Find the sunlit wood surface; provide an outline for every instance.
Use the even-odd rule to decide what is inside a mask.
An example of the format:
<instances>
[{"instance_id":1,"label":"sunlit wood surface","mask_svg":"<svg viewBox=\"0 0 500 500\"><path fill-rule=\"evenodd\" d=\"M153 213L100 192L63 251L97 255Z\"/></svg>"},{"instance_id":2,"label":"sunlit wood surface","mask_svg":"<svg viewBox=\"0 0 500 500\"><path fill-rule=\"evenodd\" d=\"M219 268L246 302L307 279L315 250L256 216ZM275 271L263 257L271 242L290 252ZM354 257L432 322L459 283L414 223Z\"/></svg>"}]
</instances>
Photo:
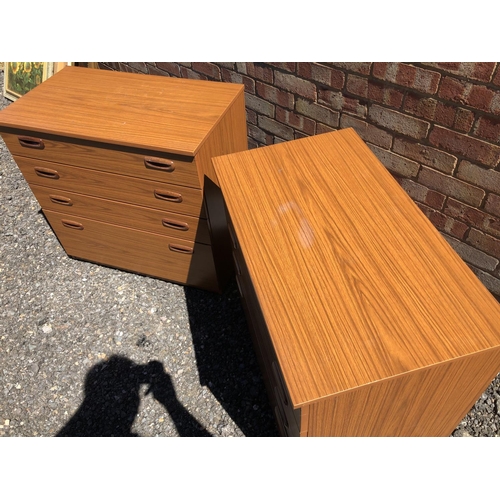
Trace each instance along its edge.
<instances>
[{"instance_id":1,"label":"sunlit wood surface","mask_svg":"<svg viewBox=\"0 0 500 500\"><path fill-rule=\"evenodd\" d=\"M352 129L348 129L216 158L213 162L235 232L239 254L242 258L280 368L294 408L309 407L309 434L353 435L356 428L360 435L444 435L451 432L500 369L500 306ZM367 391L378 394L363 411L347 398L350 390L355 402L368 401ZM417 405L429 404L434 417L421 420ZM334 413L345 423L333 423ZM312 416L322 413L321 425ZM462 360L473 355L475 362ZM250 317L256 308L249 305Z\"/></svg>"},{"instance_id":2,"label":"sunlit wood surface","mask_svg":"<svg viewBox=\"0 0 500 500\"><path fill-rule=\"evenodd\" d=\"M219 292L224 289L231 274L231 263L225 258L223 240L228 237L224 210L214 211L214 220L208 221L204 191L205 183L217 184L210 157L247 149L244 85L125 73L75 67L66 67L0 112L0 133L40 204L57 236L69 255L102 264ZM76 224L60 224L63 219Z\"/></svg>"},{"instance_id":3,"label":"sunlit wood surface","mask_svg":"<svg viewBox=\"0 0 500 500\"><path fill-rule=\"evenodd\" d=\"M174 153L195 155L207 136L242 91L234 84L171 78L160 76L135 74L76 67L66 67L2 111L0 115L0 125L23 129L28 125L33 131L127 146L139 147ZM35 112L43 100L57 102L57 106L48 106L41 112Z\"/></svg>"}]
</instances>

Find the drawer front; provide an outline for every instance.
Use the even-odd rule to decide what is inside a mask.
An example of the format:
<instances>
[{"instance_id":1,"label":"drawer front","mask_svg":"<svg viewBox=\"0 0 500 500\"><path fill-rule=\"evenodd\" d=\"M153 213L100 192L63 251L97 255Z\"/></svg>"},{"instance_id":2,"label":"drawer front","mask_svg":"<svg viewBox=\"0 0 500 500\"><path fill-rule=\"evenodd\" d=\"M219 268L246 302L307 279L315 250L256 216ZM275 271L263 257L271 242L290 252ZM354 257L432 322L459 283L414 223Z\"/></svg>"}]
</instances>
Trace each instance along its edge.
<instances>
[{"instance_id":1,"label":"drawer front","mask_svg":"<svg viewBox=\"0 0 500 500\"><path fill-rule=\"evenodd\" d=\"M233 258L235 266L237 284L243 302L244 308L261 367L263 371L269 398L272 404L281 434L288 436L299 436L301 432L301 410L293 408L286 385L284 381L264 319L260 310L259 304L254 290L240 249L233 232L232 239L235 243L233 251Z\"/></svg>"},{"instance_id":2,"label":"drawer front","mask_svg":"<svg viewBox=\"0 0 500 500\"><path fill-rule=\"evenodd\" d=\"M2 133L2 137L13 156L23 156L58 163L68 164L103 171L174 184L199 188L200 182L196 165L194 158L188 156L170 155L160 152L135 150L111 145L103 147L74 142L66 142L63 138L59 140L48 139L26 132L26 136Z\"/></svg>"},{"instance_id":3,"label":"drawer front","mask_svg":"<svg viewBox=\"0 0 500 500\"><path fill-rule=\"evenodd\" d=\"M179 238L190 241L195 241L210 245L210 238L207 220L176 213L152 209L103 199L32 184L30 186L43 210L63 212L68 216L78 216L109 223L156 233L175 238Z\"/></svg>"},{"instance_id":4,"label":"drawer front","mask_svg":"<svg viewBox=\"0 0 500 500\"><path fill-rule=\"evenodd\" d=\"M53 163L24 157L15 156L14 158L28 183L40 185L47 187L128 203L199 217L206 218L203 207L202 190L146 180L60 164Z\"/></svg>"},{"instance_id":5,"label":"drawer front","mask_svg":"<svg viewBox=\"0 0 500 500\"><path fill-rule=\"evenodd\" d=\"M217 279L210 246L155 234L96 221L80 217L74 217L45 209L44 213L63 247L70 256L100 264L214 291L218 291Z\"/></svg>"}]
</instances>

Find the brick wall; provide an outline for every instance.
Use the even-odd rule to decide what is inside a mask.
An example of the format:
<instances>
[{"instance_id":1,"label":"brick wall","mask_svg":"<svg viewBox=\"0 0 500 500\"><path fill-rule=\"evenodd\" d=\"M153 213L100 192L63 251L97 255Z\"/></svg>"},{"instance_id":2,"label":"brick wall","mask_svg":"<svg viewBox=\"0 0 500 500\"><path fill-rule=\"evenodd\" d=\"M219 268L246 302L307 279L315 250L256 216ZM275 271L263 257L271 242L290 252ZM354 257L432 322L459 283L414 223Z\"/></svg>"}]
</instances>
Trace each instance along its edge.
<instances>
[{"instance_id":1,"label":"brick wall","mask_svg":"<svg viewBox=\"0 0 500 500\"><path fill-rule=\"evenodd\" d=\"M348 127L353 127L416 203L491 292L500 299L500 63L217 63L98 63L102 68L180 77L240 83L245 84L249 147L253 148Z\"/></svg>"}]
</instances>

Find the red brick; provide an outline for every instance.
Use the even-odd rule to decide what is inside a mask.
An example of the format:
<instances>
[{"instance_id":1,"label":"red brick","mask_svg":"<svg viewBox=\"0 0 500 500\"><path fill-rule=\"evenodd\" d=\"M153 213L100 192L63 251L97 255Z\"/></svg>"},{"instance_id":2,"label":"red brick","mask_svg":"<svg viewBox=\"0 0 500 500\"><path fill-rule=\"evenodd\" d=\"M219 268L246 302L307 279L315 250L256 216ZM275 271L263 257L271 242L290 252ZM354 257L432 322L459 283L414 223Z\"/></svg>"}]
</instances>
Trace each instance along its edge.
<instances>
[{"instance_id":1,"label":"red brick","mask_svg":"<svg viewBox=\"0 0 500 500\"><path fill-rule=\"evenodd\" d=\"M487 112L491 112L491 106L495 93L491 90L484 86L475 85L470 87L468 96L466 101L468 105L473 107Z\"/></svg>"},{"instance_id":2,"label":"red brick","mask_svg":"<svg viewBox=\"0 0 500 500\"><path fill-rule=\"evenodd\" d=\"M492 80L492 83L500 87L500 64L499 64L495 73L495 75Z\"/></svg>"},{"instance_id":3,"label":"red brick","mask_svg":"<svg viewBox=\"0 0 500 500\"><path fill-rule=\"evenodd\" d=\"M343 88L345 81L345 76L343 72L332 68L315 63L305 63L299 62L297 68L297 74L304 78L318 82L332 88L339 90Z\"/></svg>"},{"instance_id":4,"label":"red brick","mask_svg":"<svg viewBox=\"0 0 500 500\"><path fill-rule=\"evenodd\" d=\"M366 98L368 97L368 78L361 77L356 75L348 74L347 79L346 88L347 92L354 94L354 95Z\"/></svg>"},{"instance_id":5,"label":"red brick","mask_svg":"<svg viewBox=\"0 0 500 500\"><path fill-rule=\"evenodd\" d=\"M455 73L459 70L460 66L461 63L457 62L441 62L439 63L423 63L424 65L429 66L447 71L451 73Z\"/></svg>"},{"instance_id":6,"label":"red brick","mask_svg":"<svg viewBox=\"0 0 500 500\"><path fill-rule=\"evenodd\" d=\"M318 90L318 103L327 105L327 106L336 111L343 111L361 117L366 117L367 111L367 105L361 104L359 100L345 96L342 92L338 92L330 90Z\"/></svg>"},{"instance_id":7,"label":"red brick","mask_svg":"<svg viewBox=\"0 0 500 500\"><path fill-rule=\"evenodd\" d=\"M231 69L233 69L242 74L248 75L247 74L247 65L251 64L253 63L240 62L236 62L234 68Z\"/></svg>"},{"instance_id":8,"label":"red brick","mask_svg":"<svg viewBox=\"0 0 500 500\"><path fill-rule=\"evenodd\" d=\"M467 182L494 192L500 195L500 172L499 172L492 169L482 168L465 160L460 162L457 173L457 177Z\"/></svg>"},{"instance_id":9,"label":"red brick","mask_svg":"<svg viewBox=\"0 0 500 500\"><path fill-rule=\"evenodd\" d=\"M212 63L206 62L192 62L192 68L193 70L202 74L214 80L219 81L221 80L221 72L220 68L216 65Z\"/></svg>"},{"instance_id":10,"label":"red brick","mask_svg":"<svg viewBox=\"0 0 500 500\"><path fill-rule=\"evenodd\" d=\"M274 117L275 110L275 106L267 101L251 94L245 94L245 99L246 107L254 111L259 114L265 115L269 117Z\"/></svg>"},{"instance_id":11,"label":"red brick","mask_svg":"<svg viewBox=\"0 0 500 500\"><path fill-rule=\"evenodd\" d=\"M176 77L180 77L181 75L180 68L178 64L177 63L165 62L156 62L156 67L161 70L165 71L171 75Z\"/></svg>"},{"instance_id":12,"label":"red brick","mask_svg":"<svg viewBox=\"0 0 500 500\"><path fill-rule=\"evenodd\" d=\"M429 120L433 120L435 115L436 109L438 103L437 99L425 97L423 99L420 95L409 92L406 97L403 108L404 111L416 116L422 118Z\"/></svg>"},{"instance_id":13,"label":"red brick","mask_svg":"<svg viewBox=\"0 0 500 500\"><path fill-rule=\"evenodd\" d=\"M326 125L318 122L316 125L316 134L326 133L331 132L337 130L336 128L329 127Z\"/></svg>"},{"instance_id":14,"label":"red brick","mask_svg":"<svg viewBox=\"0 0 500 500\"><path fill-rule=\"evenodd\" d=\"M419 170L419 164L406 158L374 145L367 144L380 161L391 173L404 177L415 177Z\"/></svg>"},{"instance_id":15,"label":"red brick","mask_svg":"<svg viewBox=\"0 0 500 500\"><path fill-rule=\"evenodd\" d=\"M439 126L435 126L429 136L429 142L434 146L464 157L491 167L496 167L500 160L500 147L488 143L481 140L446 129Z\"/></svg>"},{"instance_id":16,"label":"red brick","mask_svg":"<svg viewBox=\"0 0 500 500\"><path fill-rule=\"evenodd\" d=\"M472 127L474 120L474 114L472 111L462 108L457 108L453 128L459 131L466 133L470 131Z\"/></svg>"},{"instance_id":17,"label":"red brick","mask_svg":"<svg viewBox=\"0 0 500 500\"><path fill-rule=\"evenodd\" d=\"M346 87L347 92L357 96L369 99L372 101L390 106L395 108L399 108L403 101L404 94L395 88L386 84L379 82L370 81L366 78L354 75L348 75Z\"/></svg>"},{"instance_id":18,"label":"red brick","mask_svg":"<svg viewBox=\"0 0 500 500\"><path fill-rule=\"evenodd\" d=\"M232 62L215 62L214 64L218 65L219 67L228 69L229 70L236 70L236 63Z\"/></svg>"},{"instance_id":19,"label":"red brick","mask_svg":"<svg viewBox=\"0 0 500 500\"><path fill-rule=\"evenodd\" d=\"M467 93L467 84L455 78L449 77L445 77L441 82L439 89L438 96L443 99L464 104L466 103L465 97Z\"/></svg>"},{"instance_id":20,"label":"red brick","mask_svg":"<svg viewBox=\"0 0 500 500\"><path fill-rule=\"evenodd\" d=\"M315 134L316 122L310 119L298 114L280 107L276 107L276 120L280 122L290 126L303 132L307 135L310 136Z\"/></svg>"},{"instance_id":21,"label":"red brick","mask_svg":"<svg viewBox=\"0 0 500 500\"><path fill-rule=\"evenodd\" d=\"M118 63L119 69L119 71L123 72L132 73L137 73L137 70L133 68L127 63L120 62Z\"/></svg>"},{"instance_id":22,"label":"red brick","mask_svg":"<svg viewBox=\"0 0 500 500\"><path fill-rule=\"evenodd\" d=\"M265 116L258 116L258 123L259 127L273 135L281 138L285 140L290 140L294 139L294 132L292 128Z\"/></svg>"},{"instance_id":23,"label":"red brick","mask_svg":"<svg viewBox=\"0 0 500 500\"><path fill-rule=\"evenodd\" d=\"M339 113L328 108L320 105L313 102L312 103L302 98L298 98L296 102L296 111L301 114L335 128L339 126Z\"/></svg>"},{"instance_id":24,"label":"red brick","mask_svg":"<svg viewBox=\"0 0 500 500\"><path fill-rule=\"evenodd\" d=\"M402 178L399 182L401 186L414 201L423 203L435 209L440 210L442 209L446 198L444 195L435 191L431 190L427 187L417 183L410 179Z\"/></svg>"},{"instance_id":25,"label":"red brick","mask_svg":"<svg viewBox=\"0 0 500 500\"><path fill-rule=\"evenodd\" d=\"M359 100L344 96L343 100L342 111L348 113L364 118L367 116L367 105L361 104Z\"/></svg>"},{"instance_id":26,"label":"red brick","mask_svg":"<svg viewBox=\"0 0 500 500\"><path fill-rule=\"evenodd\" d=\"M295 72L296 70L296 63L294 62L272 62L268 64L279 69L282 69L291 72Z\"/></svg>"},{"instance_id":27,"label":"red brick","mask_svg":"<svg viewBox=\"0 0 500 500\"><path fill-rule=\"evenodd\" d=\"M494 277L489 273L480 270L476 268L469 264L469 267L484 285L492 294L496 299L496 300L500 302L500 280ZM499 271L497 271L497 275L499 275Z\"/></svg>"},{"instance_id":28,"label":"red brick","mask_svg":"<svg viewBox=\"0 0 500 500\"><path fill-rule=\"evenodd\" d=\"M353 128L360 136L363 140L379 146L388 150L391 147L393 138L391 134L372 125L363 120L361 120L346 114L342 114L340 121L340 128Z\"/></svg>"},{"instance_id":29,"label":"red brick","mask_svg":"<svg viewBox=\"0 0 500 500\"><path fill-rule=\"evenodd\" d=\"M338 91L326 90L318 90L318 103L328 106L331 109L337 111L342 111L343 105L344 107L345 98L342 92Z\"/></svg>"},{"instance_id":30,"label":"red brick","mask_svg":"<svg viewBox=\"0 0 500 500\"><path fill-rule=\"evenodd\" d=\"M417 203L419 207L437 229L458 239L462 239L468 229L468 226L442 213L424 205Z\"/></svg>"},{"instance_id":31,"label":"red brick","mask_svg":"<svg viewBox=\"0 0 500 500\"><path fill-rule=\"evenodd\" d=\"M463 82L451 77L447 77L443 79L439 92L439 97L484 111L488 113L500 114L500 93L496 92L485 86L481 85L474 85L467 82Z\"/></svg>"},{"instance_id":32,"label":"red brick","mask_svg":"<svg viewBox=\"0 0 500 500\"><path fill-rule=\"evenodd\" d=\"M368 86L368 92L367 97L371 100L383 104L396 108L400 108L402 104L404 95L402 92L394 88L383 83L369 81Z\"/></svg>"},{"instance_id":33,"label":"red brick","mask_svg":"<svg viewBox=\"0 0 500 500\"><path fill-rule=\"evenodd\" d=\"M254 125L250 124L248 124L248 136L256 141L261 143L265 143L266 141L266 133L262 130Z\"/></svg>"},{"instance_id":34,"label":"red brick","mask_svg":"<svg viewBox=\"0 0 500 500\"><path fill-rule=\"evenodd\" d=\"M280 88L307 98L311 100L316 100L316 88L315 84L304 79L296 77L297 76L277 71L274 72L275 85Z\"/></svg>"},{"instance_id":35,"label":"red brick","mask_svg":"<svg viewBox=\"0 0 500 500\"><path fill-rule=\"evenodd\" d=\"M500 91L496 91L493 97L491 102L490 111L491 113L496 115L500 115Z\"/></svg>"},{"instance_id":36,"label":"red brick","mask_svg":"<svg viewBox=\"0 0 500 500\"><path fill-rule=\"evenodd\" d=\"M239 72L247 75L251 77L262 81L268 83L273 83L273 70L267 66L263 66L262 63L237 63L237 67Z\"/></svg>"},{"instance_id":37,"label":"red brick","mask_svg":"<svg viewBox=\"0 0 500 500\"><path fill-rule=\"evenodd\" d=\"M253 110L246 108L246 118L247 122L256 125L257 123L257 113Z\"/></svg>"},{"instance_id":38,"label":"red brick","mask_svg":"<svg viewBox=\"0 0 500 500\"><path fill-rule=\"evenodd\" d=\"M363 74L364 75L369 75L371 70L372 63L366 62L346 62L344 63L337 62L333 63L328 63L335 67L345 70Z\"/></svg>"},{"instance_id":39,"label":"red brick","mask_svg":"<svg viewBox=\"0 0 500 500\"><path fill-rule=\"evenodd\" d=\"M452 106L447 105L441 102L438 102L436 108L435 115L433 119L436 123L447 127L451 127L454 125L456 118L456 108Z\"/></svg>"},{"instance_id":40,"label":"red brick","mask_svg":"<svg viewBox=\"0 0 500 500\"><path fill-rule=\"evenodd\" d=\"M293 109L295 101L294 95L267 84L257 81L256 84L256 90L257 94L264 99L273 103L289 109Z\"/></svg>"},{"instance_id":41,"label":"red brick","mask_svg":"<svg viewBox=\"0 0 500 500\"><path fill-rule=\"evenodd\" d=\"M481 229L485 232L490 234L497 238L500 238L500 219L495 218L491 217L487 217L483 226Z\"/></svg>"},{"instance_id":42,"label":"red brick","mask_svg":"<svg viewBox=\"0 0 500 500\"><path fill-rule=\"evenodd\" d=\"M413 93L409 93L406 97L403 110L413 115L439 124L444 126L451 127L454 125L456 117L456 108L445 104L433 98L421 97L420 95Z\"/></svg>"},{"instance_id":43,"label":"red brick","mask_svg":"<svg viewBox=\"0 0 500 500\"><path fill-rule=\"evenodd\" d=\"M248 139L248 148L249 150L258 148L261 144L254 140L255 139L249 138Z\"/></svg>"},{"instance_id":44,"label":"red brick","mask_svg":"<svg viewBox=\"0 0 500 500\"><path fill-rule=\"evenodd\" d=\"M486 214L480 210L460 202L452 198L448 198L444 212L448 215L469 225L479 228L483 227L486 216Z\"/></svg>"},{"instance_id":45,"label":"red brick","mask_svg":"<svg viewBox=\"0 0 500 500\"><path fill-rule=\"evenodd\" d=\"M491 236L481 232L476 229L472 228L468 236L466 241L476 248L484 252L493 257L500 258L500 240Z\"/></svg>"},{"instance_id":46,"label":"red brick","mask_svg":"<svg viewBox=\"0 0 500 500\"><path fill-rule=\"evenodd\" d=\"M480 206L485 194L483 190L453 177L441 173L429 168L422 166L417 181L420 183L443 194L457 199L476 207Z\"/></svg>"},{"instance_id":47,"label":"red brick","mask_svg":"<svg viewBox=\"0 0 500 500\"><path fill-rule=\"evenodd\" d=\"M496 215L500 217L500 196L490 193L487 198L485 206L485 210L490 213L494 215Z\"/></svg>"},{"instance_id":48,"label":"red brick","mask_svg":"<svg viewBox=\"0 0 500 500\"><path fill-rule=\"evenodd\" d=\"M238 73L234 71L229 70L225 68L221 68L221 80L224 82L234 83L239 84L243 84L245 87L245 92L255 94L255 80L244 75Z\"/></svg>"},{"instance_id":49,"label":"red brick","mask_svg":"<svg viewBox=\"0 0 500 500\"><path fill-rule=\"evenodd\" d=\"M469 78L486 82L490 81L494 70L496 65L496 62L476 62L474 63L462 63L462 67L461 70L464 71Z\"/></svg>"},{"instance_id":50,"label":"red brick","mask_svg":"<svg viewBox=\"0 0 500 500\"><path fill-rule=\"evenodd\" d=\"M309 135L305 134L304 133L297 130L295 130L294 133L294 139L299 139L309 137Z\"/></svg>"},{"instance_id":51,"label":"red brick","mask_svg":"<svg viewBox=\"0 0 500 500\"><path fill-rule=\"evenodd\" d=\"M452 247L464 261L477 267L488 271L492 271L498 266L499 260L469 245L447 235L444 235L445 238Z\"/></svg>"},{"instance_id":52,"label":"red brick","mask_svg":"<svg viewBox=\"0 0 500 500\"><path fill-rule=\"evenodd\" d=\"M500 142L500 118L492 118L485 116L481 116L477 121L473 131L474 135L486 140L489 140L493 142Z\"/></svg>"},{"instance_id":53,"label":"red brick","mask_svg":"<svg viewBox=\"0 0 500 500\"><path fill-rule=\"evenodd\" d=\"M373 75L378 78L387 81L428 94L436 94L441 76L438 72L417 67L403 63L374 63L373 68Z\"/></svg>"},{"instance_id":54,"label":"red brick","mask_svg":"<svg viewBox=\"0 0 500 500\"><path fill-rule=\"evenodd\" d=\"M400 138L394 138L393 151L397 153L447 174L452 174L455 169L457 162L457 158L449 154L442 151L423 144L413 142Z\"/></svg>"},{"instance_id":55,"label":"red brick","mask_svg":"<svg viewBox=\"0 0 500 500\"><path fill-rule=\"evenodd\" d=\"M485 82L489 82L493 73L496 63L492 62L456 62L454 63L427 63L426 65L441 69L458 76L481 81Z\"/></svg>"},{"instance_id":56,"label":"red brick","mask_svg":"<svg viewBox=\"0 0 500 500\"><path fill-rule=\"evenodd\" d=\"M194 71L190 68L184 67L180 67L181 73L181 77L184 78L200 80L208 80L208 77L205 75L203 75Z\"/></svg>"},{"instance_id":57,"label":"red brick","mask_svg":"<svg viewBox=\"0 0 500 500\"><path fill-rule=\"evenodd\" d=\"M148 66L143 62L128 62L127 64L137 72L148 74L149 73L148 68Z\"/></svg>"},{"instance_id":58,"label":"red brick","mask_svg":"<svg viewBox=\"0 0 500 500\"><path fill-rule=\"evenodd\" d=\"M424 121L387 108L382 107L378 105L372 105L369 109L368 118L378 125L415 139L422 139L426 137L430 124Z\"/></svg>"}]
</instances>

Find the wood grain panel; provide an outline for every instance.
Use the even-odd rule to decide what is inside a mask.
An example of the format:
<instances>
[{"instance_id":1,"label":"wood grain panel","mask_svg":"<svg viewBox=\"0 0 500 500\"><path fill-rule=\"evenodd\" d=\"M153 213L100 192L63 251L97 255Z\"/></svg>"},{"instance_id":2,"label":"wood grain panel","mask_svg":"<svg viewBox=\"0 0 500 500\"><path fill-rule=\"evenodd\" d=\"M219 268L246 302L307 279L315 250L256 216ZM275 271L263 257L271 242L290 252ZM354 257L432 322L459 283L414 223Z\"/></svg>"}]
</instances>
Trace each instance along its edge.
<instances>
[{"instance_id":1,"label":"wood grain panel","mask_svg":"<svg viewBox=\"0 0 500 500\"><path fill-rule=\"evenodd\" d=\"M444 437L449 436L498 373L500 362L500 349L491 349L479 353L362 387L310 405L309 436L415 436Z\"/></svg>"},{"instance_id":2,"label":"wood grain panel","mask_svg":"<svg viewBox=\"0 0 500 500\"><path fill-rule=\"evenodd\" d=\"M25 130L18 134L2 133L2 137L12 155L35 158L47 161L77 166L124 175L199 188L200 184L198 176L198 170L193 157L168 154L156 151L120 148L111 145L101 146L83 141L73 142L61 137L55 137L35 135L43 140L44 148L40 149L26 147L22 146L18 140L19 136L31 135L29 131ZM166 160L173 171L160 170L146 166L145 159L157 159L162 163Z\"/></svg>"},{"instance_id":3,"label":"wood grain panel","mask_svg":"<svg viewBox=\"0 0 500 500\"><path fill-rule=\"evenodd\" d=\"M82 168L28 158L16 156L14 158L28 183L73 192L149 207L192 216L206 218L203 206L202 191L198 189L123 176ZM57 172L58 179L39 176L36 169L44 169L48 172ZM180 202L157 198L158 194L167 194L172 193L172 200L177 199L177 194L183 198Z\"/></svg>"},{"instance_id":4,"label":"wood grain panel","mask_svg":"<svg viewBox=\"0 0 500 500\"><path fill-rule=\"evenodd\" d=\"M197 155L200 165L200 186L204 187L205 178L209 179L218 186L217 177L213 167L211 159L217 156L248 150L248 142L246 120L246 115L244 93L241 93L235 100L233 104L226 112L205 142Z\"/></svg>"},{"instance_id":5,"label":"wood grain panel","mask_svg":"<svg viewBox=\"0 0 500 500\"><path fill-rule=\"evenodd\" d=\"M259 363L263 374L267 392L272 408L275 408L275 413L279 419L278 427L284 436L296 436L307 431L301 418L302 408L293 409L288 389L284 381L265 322L262 316L246 266L238 244L236 243L233 253L233 257L235 264L237 285L243 301L244 309Z\"/></svg>"},{"instance_id":6,"label":"wood grain panel","mask_svg":"<svg viewBox=\"0 0 500 500\"><path fill-rule=\"evenodd\" d=\"M43 211L51 226L68 255L81 259L121 269L218 292L218 285L210 246L167 237L79 217L71 217L48 210ZM175 249L192 249L192 254L175 251ZM73 224L76 228L66 227Z\"/></svg>"},{"instance_id":7,"label":"wood grain panel","mask_svg":"<svg viewBox=\"0 0 500 500\"><path fill-rule=\"evenodd\" d=\"M351 128L317 136L214 158L213 163L274 348L295 408L348 390L495 347L500 346L500 306Z\"/></svg>"},{"instance_id":8,"label":"wood grain panel","mask_svg":"<svg viewBox=\"0 0 500 500\"><path fill-rule=\"evenodd\" d=\"M207 220L167 211L162 211L84 195L78 193L54 189L30 183L31 188L43 210L62 212L70 216L78 216L165 235L190 241L195 241L210 245L210 237Z\"/></svg>"},{"instance_id":9,"label":"wood grain panel","mask_svg":"<svg viewBox=\"0 0 500 500\"><path fill-rule=\"evenodd\" d=\"M66 67L1 112L0 117L0 128L5 127L25 129L28 123L30 129L37 132L114 144L194 156L225 110L244 89L243 85L217 82L200 81L106 71L75 67ZM33 109L43 109L44 113L33 113Z\"/></svg>"}]
</instances>

